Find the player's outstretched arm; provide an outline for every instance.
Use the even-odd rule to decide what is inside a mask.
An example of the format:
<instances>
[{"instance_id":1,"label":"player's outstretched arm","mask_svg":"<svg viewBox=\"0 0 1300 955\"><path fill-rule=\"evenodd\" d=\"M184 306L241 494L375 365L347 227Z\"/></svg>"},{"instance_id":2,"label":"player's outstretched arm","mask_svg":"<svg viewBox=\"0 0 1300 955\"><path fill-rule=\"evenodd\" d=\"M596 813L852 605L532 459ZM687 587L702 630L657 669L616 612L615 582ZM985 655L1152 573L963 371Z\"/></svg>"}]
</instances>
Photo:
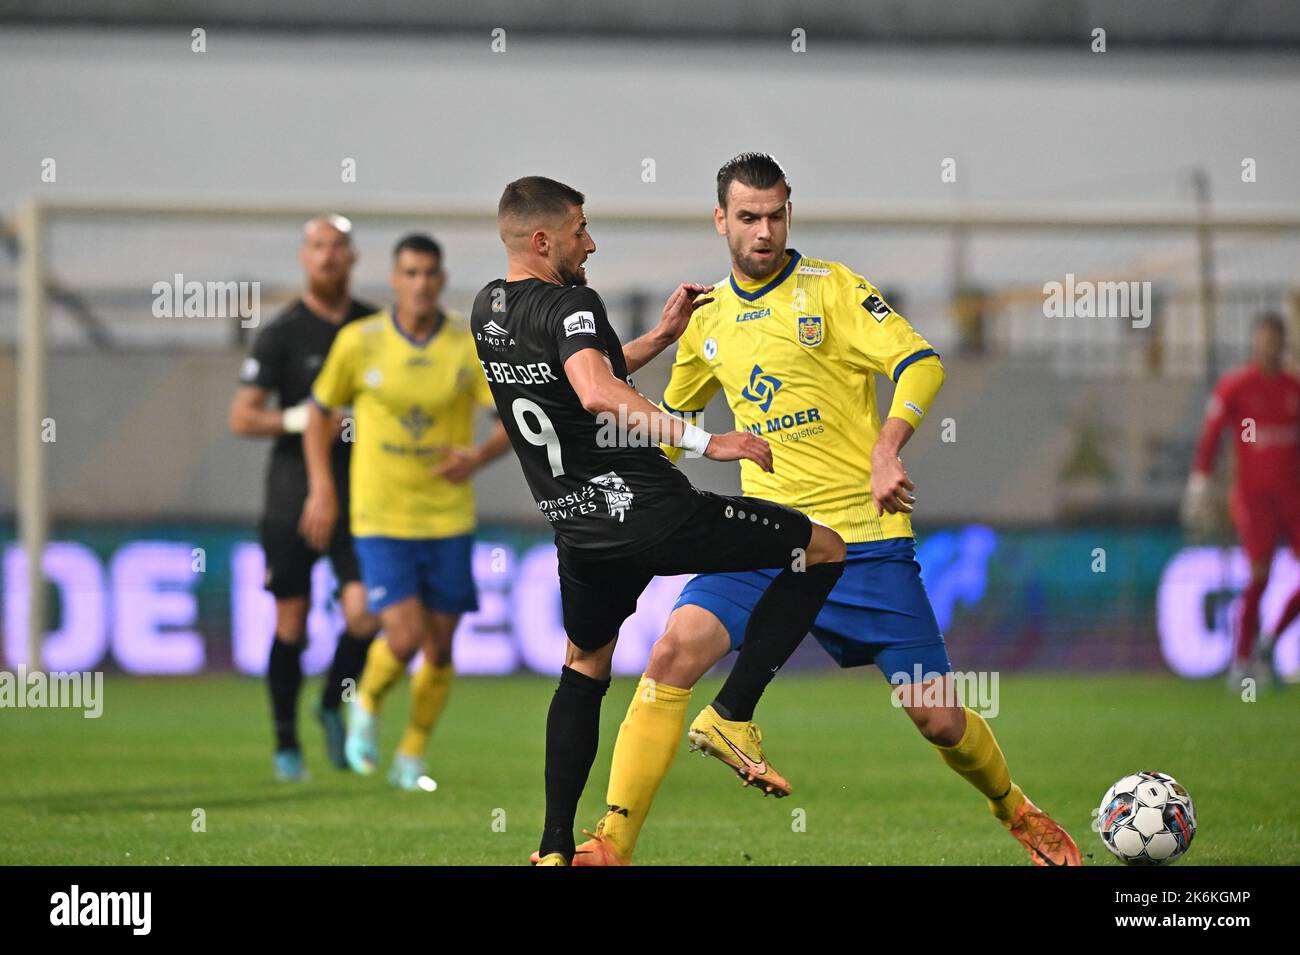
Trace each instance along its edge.
<instances>
[{"instance_id":1,"label":"player's outstretched arm","mask_svg":"<svg viewBox=\"0 0 1300 955\"><path fill-rule=\"evenodd\" d=\"M704 296L715 286L692 283L683 283L671 294L664 307L659 324L653 330L625 345L622 352L630 375L653 359L682 335L694 310L714 300Z\"/></svg>"},{"instance_id":2,"label":"player's outstretched arm","mask_svg":"<svg viewBox=\"0 0 1300 955\"><path fill-rule=\"evenodd\" d=\"M308 421L303 433L303 447L308 479L308 493L299 524L300 533L310 546L319 552L326 551L332 538L339 508L330 459L330 448L333 438L333 423L330 415L313 402L309 409Z\"/></svg>"},{"instance_id":3,"label":"player's outstretched arm","mask_svg":"<svg viewBox=\"0 0 1300 955\"><path fill-rule=\"evenodd\" d=\"M608 358L596 348L584 348L570 356L564 363L565 373L584 408L602 421L609 421L625 438L634 431L643 436L652 436L651 444L661 443L683 448L718 461L751 460L768 472L773 471L771 447L764 440L748 432L733 432L721 435L712 435L660 409L614 374Z\"/></svg>"},{"instance_id":4,"label":"player's outstretched arm","mask_svg":"<svg viewBox=\"0 0 1300 955\"><path fill-rule=\"evenodd\" d=\"M763 439L747 431L732 432L712 435L704 454L708 459L722 462L744 460L751 460L758 464L765 472L772 473L774 469L772 452L769 444Z\"/></svg>"}]
</instances>

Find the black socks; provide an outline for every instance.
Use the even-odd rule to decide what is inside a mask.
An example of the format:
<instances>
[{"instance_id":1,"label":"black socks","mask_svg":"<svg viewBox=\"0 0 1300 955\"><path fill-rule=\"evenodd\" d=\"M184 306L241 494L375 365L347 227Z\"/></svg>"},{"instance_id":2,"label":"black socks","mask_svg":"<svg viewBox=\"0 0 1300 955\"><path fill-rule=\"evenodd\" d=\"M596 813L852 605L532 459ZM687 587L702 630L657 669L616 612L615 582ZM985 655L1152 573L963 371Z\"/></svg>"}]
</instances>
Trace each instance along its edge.
<instances>
[{"instance_id":1,"label":"black socks","mask_svg":"<svg viewBox=\"0 0 1300 955\"><path fill-rule=\"evenodd\" d=\"M596 680L566 666L563 670L550 707L547 721L545 782L546 806L544 830L539 849L540 856L559 851L571 861L575 848L573 829L577 806L597 751L601 702L610 684L609 679Z\"/></svg>"},{"instance_id":2,"label":"black socks","mask_svg":"<svg viewBox=\"0 0 1300 955\"><path fill-rule=\"evenodd\" d=\"M714 708L724 720L751 721L755 706L775 674L789 658L810 629L826 599L843 572L844 562L815 564L799 572L787 567L776 577L755 606L747 624L744 641L735 664L713 703Z\"/></svg>"},{"instance_id":3,"label":"black socks","mask_svg":"<svg viewBox=\"0 0 1300 955\"><path fill-rule=\"evenodd\" d=\"M268 669L268 679L276 737L276 751L299 750L299 745L296 730L296 715L298 696L302 681L301 656L305 646L305 640L297 645L287 643L276 636L272 641Z\"/></svg>"},{"instance_id":4,"label":"black socks","mask_svg":"<svg viewBox=\"0 0 1300 955\"><path fill-rule=\"evenodd\" d=\"M346 630L339 636L334 656L322 692L320 704L324 710L337 710L341 704L344 680L351 679L356 684L363 668L369 648L378 631L364 635L356 635Z\"/></svg>"}]
</instances>

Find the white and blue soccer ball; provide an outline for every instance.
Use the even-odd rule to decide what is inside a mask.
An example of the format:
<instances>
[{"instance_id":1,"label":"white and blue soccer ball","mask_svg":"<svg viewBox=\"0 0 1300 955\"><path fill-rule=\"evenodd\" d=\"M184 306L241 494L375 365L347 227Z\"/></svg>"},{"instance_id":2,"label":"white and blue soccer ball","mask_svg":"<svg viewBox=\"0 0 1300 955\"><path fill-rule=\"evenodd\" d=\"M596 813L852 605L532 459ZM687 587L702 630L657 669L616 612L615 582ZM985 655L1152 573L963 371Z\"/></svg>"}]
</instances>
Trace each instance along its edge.
<instances>
[{"instance_id":1,"label":"white and blue soccer ball","mask_svg":"<svg viewBox=\"0 0 1300 955\"><path fill-rule=\"evenodd\" d=\"M1098 809L1098 830L1103 842L1112 853L1126 863L1134 865L1158 865L1172 862L1186 852L1196 832L1196 819L1193 803L1188 791L1171 776L1157 772L1141 772L1123 777L1108 789Z\"/></svg>"}]
</instances>

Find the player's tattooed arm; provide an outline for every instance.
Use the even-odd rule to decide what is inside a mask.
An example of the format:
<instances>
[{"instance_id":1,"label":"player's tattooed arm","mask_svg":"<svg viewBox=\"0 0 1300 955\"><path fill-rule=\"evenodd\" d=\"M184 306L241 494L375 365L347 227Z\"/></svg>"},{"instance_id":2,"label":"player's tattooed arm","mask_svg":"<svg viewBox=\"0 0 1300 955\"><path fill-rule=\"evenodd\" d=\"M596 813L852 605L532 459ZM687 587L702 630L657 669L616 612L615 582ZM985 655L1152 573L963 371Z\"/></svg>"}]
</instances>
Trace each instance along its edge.
<instances>
[{"instance_id":1,"label":"player's tattooed arm","mask_svg":"<svg viewBox=\"0 0 1300 955\"><path fill-rule=\"evenodd\" d=\"M663 411L614 374L608 357L597 348L583 348L570 356L564 363L565 373L584 408L602 421L604 415L624 434L635 429L642 435L653 434L658 442L681 447L689 425L680 418ZM703 455L717 461L752 460L768 473L773 471L771 447L763 439L749 432L731 432L710 436Z\"/></svg>"},{"instance_id":2,"label":"player's tattooed arm","mask_svg":"<svg viewBox=\"0 0 1300 955\"><path fill-rule=\"evenodd\" d=\"M653 330L625 345L623 351L629 375L652 360L665 349L677 341L685 330L694 311L714 299L705 297L715 286L693 283L682 283L669 297L664 307L659 324Z\"/></svg>"},{"instance_id":3,"label":"player's tattooed arm","mask_svg":"<svg viewBox=\"0 0 1300 955\"><path fill-rule=\"evenodd\" d=\"M308 422L303 433L303 447L308 479L308 493L299 523L300 534L318 553L327 550L338 518L339 507L330 458L330 448L333 438L333 425L330 414L314 402L310 405Z\"/></svg>"}]
</instances>

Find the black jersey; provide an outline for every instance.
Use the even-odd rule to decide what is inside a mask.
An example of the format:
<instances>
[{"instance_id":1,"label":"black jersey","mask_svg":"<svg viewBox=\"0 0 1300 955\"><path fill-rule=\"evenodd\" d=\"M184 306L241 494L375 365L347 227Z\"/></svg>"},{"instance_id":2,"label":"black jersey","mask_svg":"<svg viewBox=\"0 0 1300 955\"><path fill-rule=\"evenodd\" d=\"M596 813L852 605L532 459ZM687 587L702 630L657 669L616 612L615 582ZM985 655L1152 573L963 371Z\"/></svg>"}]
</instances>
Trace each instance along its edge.
<instances>
[{"instance_id":1,"label":"black jersey","mask_svg":"<svg viewBox=\"0 0 1300 955\"><path fill-rule=\"evenodd\" d=\"M563 286L532 279L510 282L498 279L485 286L476 297L470 318L479 356L500 415L539 509L553 525L558 542L575 549L612 555L636 552L669 536L690 514L696 491L656 444L628 447L612 423L600 421L583 407L564 371L564 361L584 348L596 348L610 360L615 376L627 380L627 369L621 345L598 294L586 286Z\"/></svg>"},{"instance_id":2,"label":"black jersey","mask_svg":"<svg viewBox=\"0 0 1300 955\"><path fill-rule=\"evenodd\" d=\"M310 398L312 385L321 368L339 329L343 324L376 313L376 306L353 299L342 323L336 324L317 316L300 299L282 312L260 332L241 369L240 383L266 389L276 394L279 408L288 409ZM267 474L267 512L285 510L295 521L307 492L306 468L300 433L287 433L275 437ZM351 444L340 439L331 448L333 469L341 500L345 507Z\"/></svg>"}]
</instances>

